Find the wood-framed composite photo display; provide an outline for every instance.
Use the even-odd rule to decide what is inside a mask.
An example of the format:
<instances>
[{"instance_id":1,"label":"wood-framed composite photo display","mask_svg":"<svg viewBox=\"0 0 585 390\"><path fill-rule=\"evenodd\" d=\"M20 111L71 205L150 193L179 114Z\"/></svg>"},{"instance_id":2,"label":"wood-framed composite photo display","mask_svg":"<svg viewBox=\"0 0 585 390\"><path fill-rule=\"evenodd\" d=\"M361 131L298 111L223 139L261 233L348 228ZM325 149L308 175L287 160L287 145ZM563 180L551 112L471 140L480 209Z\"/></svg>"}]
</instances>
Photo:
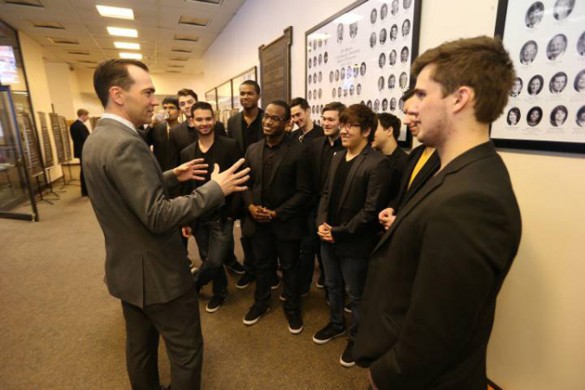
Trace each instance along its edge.
<instances>
[{"instance_id":1,"label":"wood-framed composite photo display","mask_svg":"<svg viewBox=\"0 0 585 390\"><path fill-rule=\"evenodd\" d=\"M516 72L516 78L503 114L491 127L491 136L496 146L508 148L579 153L585 153L585 24L585 1L569 0L500 0L495 34L501 37L513 61Z\"/></svg>"},{"instance_id":2,"label":"wood-framed composite photo display","mask_svg":"<svg viewBox=\"0 0 585 390\"><path fill-rule=\"evenodd\" d=\"M387 112L402 118L402 96L411 84L410 70L412 62L418 54L421 6L422 0L358 0L306 32L305 37L306 61L306 96L314 116L320 118L324 105L333 101L339 101L348 106L352 104L364 103L376 113ZM399 139L400 147L410 147L412 143L411 133L403 126Z\"/></svg>"}]
</instances>

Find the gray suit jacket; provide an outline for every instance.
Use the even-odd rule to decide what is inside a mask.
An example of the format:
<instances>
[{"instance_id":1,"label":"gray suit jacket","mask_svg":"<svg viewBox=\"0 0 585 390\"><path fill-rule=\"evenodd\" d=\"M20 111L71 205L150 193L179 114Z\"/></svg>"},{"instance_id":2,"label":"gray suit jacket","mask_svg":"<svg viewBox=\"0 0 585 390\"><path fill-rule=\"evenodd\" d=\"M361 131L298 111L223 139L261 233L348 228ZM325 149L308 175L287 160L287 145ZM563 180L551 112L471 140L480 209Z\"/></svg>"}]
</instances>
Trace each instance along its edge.
<instances>
[{"instance_id":1,"label":"gray suit jacket","mask_svg":"<svg viewBox=\"0 0 585 390\"><path fill-rule=\"evenodd\" d=\"M203 213L224 203L224 196L218 184L211 181L187 196L169 199L166 189L179 184L171 171L162 173L156 160L146 144L134 130L117 121L110 119L101 119L92 134L85 143L83 151L83 165L92 206L105 236L106 252L105 278L110 294L126 302L141 307L152 304L168 302L182 295L193 285L185 250L182 244L178 227L188 223Z\"/></svg>"}]
</instances>

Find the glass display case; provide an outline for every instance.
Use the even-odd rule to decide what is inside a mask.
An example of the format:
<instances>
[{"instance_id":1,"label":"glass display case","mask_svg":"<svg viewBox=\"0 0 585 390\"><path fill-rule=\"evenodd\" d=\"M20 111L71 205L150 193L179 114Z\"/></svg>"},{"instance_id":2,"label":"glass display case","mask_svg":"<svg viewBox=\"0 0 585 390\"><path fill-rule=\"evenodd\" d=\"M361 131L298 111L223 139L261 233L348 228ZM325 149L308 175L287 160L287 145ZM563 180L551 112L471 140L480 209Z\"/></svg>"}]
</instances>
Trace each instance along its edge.
<instances>
[{"instance_id":1,"label":"glass display case","mask_svg":"<svg viewBox=\"0 0 585 390\"><path fill-rule=\"evenodd\" d=\"M34 144L38 145L38 141L26 139L30 136L34 137L34 131L26 132L26 120L22 113L17 113L14 106L10 86L0 86L0 217L4 217L34 221L38 220L38 213L34 196L31 185L31 177L30 172L34 171L35 161L40 164L38 150L34 151ZM27 154L22 145L27 145Z\"/></svg>"}]
</instances>

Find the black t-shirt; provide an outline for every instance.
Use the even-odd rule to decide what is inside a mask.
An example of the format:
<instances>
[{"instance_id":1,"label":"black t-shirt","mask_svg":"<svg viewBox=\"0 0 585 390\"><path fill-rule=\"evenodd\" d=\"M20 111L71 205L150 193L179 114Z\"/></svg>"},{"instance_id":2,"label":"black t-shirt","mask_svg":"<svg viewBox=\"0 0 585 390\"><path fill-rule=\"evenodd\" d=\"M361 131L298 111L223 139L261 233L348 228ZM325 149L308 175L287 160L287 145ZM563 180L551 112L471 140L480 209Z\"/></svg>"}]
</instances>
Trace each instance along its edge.
<instances>
[{"instance_id":1,"label":"black t-shirt","mask_svg":"<svg viewBox=\"0 0 585 390\"><path fill-rule=\"evenodd\" d=\"M348 161L344 157L341 161L334 175L333 182L333 190L330 196L330 200L327 220L331 226L339 226L339 214L338 212L341 201L341 197L347 178L355 160L355 157Z\"/></svg>"}]
</instances>

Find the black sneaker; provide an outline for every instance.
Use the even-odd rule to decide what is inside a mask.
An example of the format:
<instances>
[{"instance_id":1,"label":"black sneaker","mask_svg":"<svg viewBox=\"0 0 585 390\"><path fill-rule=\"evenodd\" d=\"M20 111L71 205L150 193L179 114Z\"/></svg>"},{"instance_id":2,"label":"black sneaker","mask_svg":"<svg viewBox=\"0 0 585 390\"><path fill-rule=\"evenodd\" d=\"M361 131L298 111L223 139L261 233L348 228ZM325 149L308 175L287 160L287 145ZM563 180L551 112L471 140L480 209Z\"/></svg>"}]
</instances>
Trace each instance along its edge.
<instances>
[{"instance_id":1,"label":"black sneaker","mask_svg":"<svg viewBox=\"0 0 585 390\"><path fill-rule=\"evenodd\" d=\"M286 316L289 324L288 329L290 333L296 335L301 333L303 329L303 322L300 313L286 313Z\"/></svg>"},{"instance_id":2,"label":"black sneaker","mask_svg":"<svg viewBox=\"0 0 585 390\"><path fill-rule=\"evenodd\" d=\"M270 310L270 307L265 308L265 309L260 307L255 304L249 309L249 310L247 314L245 316L243 320L244 324L249 326L254 324L258 322L260 318Z\"/></svg>"},{"instance_id":3,"label":"black sneaker","mask_svg":"<svg viewBox=\"0 0 585 390\"><path fill-rule=\"evenodd\" d=\"M271 285L271 289L274 290L278 289L280 286L280 279L277 275L273 281L272 281Z\"/></svg>"},{"instance_id":4,"label":"black sneaker","mask_svg":"<svg viewBox=\"0 0 585 390\"><path fill-rule=\"evenodd\" d=\"M246 274L245 273L245 270L243 266L238 262L235 260L231 263L224 266L231 272L235 274L242 275Z\"/></svg>"},{"instance_id":5,"label":"black sneaker","mask_svg":"<svg viewBox=\"0 0 585 390\"><path fill-rule=\"evenodd\" d=\"M316 282L316 287L322 289L325 287L325 283L324 276L321 274L318 279L317 284Z\"/></svg>"},{"instance_id":6,"label":"black sneaker","mask_svg":"<svg viewBox=\"0 0 585 390\"><path fill-rule=\"evenodd\" d=\"M347 313L351 314L352 312L351 303L347 303L344 307L344 311Z\"/></svg>"},{"instance_id":7,"label":"black sneaker","mask_svg":"<svg viewBox=\"0 0 585 390\"><path fill-rule=\"evenodd\" d=\"M284 294L284 293L281 293L279 296L279 300L283 302L287 301L286 300L286 298Z\"/></svg>"},{"instance_id":8,"label":"black sneaker","mask_svg":"<svg viewBox=\"0 0 585 390\"><path fill-rule=\"evenodd\" d=\"M206 307L206 311L209 313L213 313L217 311L222 306L224 302L227 297L225 296L213 295Z\"/></svg>"},{"instance_id":9,"label":"black sneaker","mask_svg":"<svg viewBox=\"0 0 585 390\"><path fill-rule=\"evenodd\" d=\"M340 357L340 364L348 368L352 367L356 364L353 355L353 348L354 344L353 340L349 340L346 346L346 347Z\"/></svg>"},{"instance_id":10,"label":"black sneaker","mask_svg":"<svg viewBox=\"0 0 585 390\"><path fill-rule=\"evenodd\" d=\"M249 286L249 284L255 280L255 278L252 274L246 273L238 280L238 282L236 284L236 288L240 289L244 289Z\"/></svg>"},{"instance_id":11,"label":"black sneaker","mask_svg":"<svg viewBox=\"0 0 585 390\"><path fill-rule=\"evenodd\" d=\"M346 333L345 327L340 330L335 328L330 322L329 324L319 331L313 335L313 341L318 344L324 344L328 342L337 337L341 336Z\"/></svg>"}]
</instances>

